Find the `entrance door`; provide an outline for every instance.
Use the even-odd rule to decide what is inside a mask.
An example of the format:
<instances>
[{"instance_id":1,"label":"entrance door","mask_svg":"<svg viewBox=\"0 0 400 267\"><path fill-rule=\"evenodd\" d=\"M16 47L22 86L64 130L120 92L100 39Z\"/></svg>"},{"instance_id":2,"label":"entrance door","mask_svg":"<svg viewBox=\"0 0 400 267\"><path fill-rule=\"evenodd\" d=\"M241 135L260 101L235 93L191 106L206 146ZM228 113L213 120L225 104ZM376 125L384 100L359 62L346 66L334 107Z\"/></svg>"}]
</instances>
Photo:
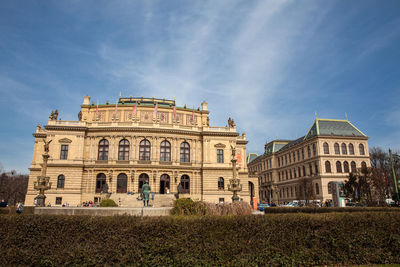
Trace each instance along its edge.
<instances>
[{"instance_id":1,"label":"entrance door","mask_svg":"<svg viewBox=\"0 0 400 267\"><path fill-rule=\"evenodd\" d=\"M169 175L165 174L163 174L162 176L161 174L160 181L160 194L165 194L167 191L167 187L169 190L170 186L170 179Z\"/></svg>"},{"instance_id":2,"label":"entrance door","mask_svg":"<svg viewBox=\"0 0 400 267\"><path fill-rule=\"evenodd\" d=\"M126 193L127 191L127 175L124 173L122 173L117 176L117 193Z\"/></svg>"},{"instance_id":3,"label":"entrance door","mask_svg":"<svg viewBox=\"0 0 400 267\"><path fill-rule=\"evenodd\" d=\"M146 173L142 173L139 177L138 193L139 192L143 191L142 190L142 187L145 182L149 183L147 182L149 182L149 177Z\"/></svg>"},{"instance_id":4,"label":"entrance door","mask_svg":"<svg viewBox=\"0 0 400 267\"><path fill-rule=\"evenodd\" d=\"M249 182L248 186L249 184L250 198L250 203L253 207L254 188L254 184L251 182Z\"/></svg>"}]
</instances>

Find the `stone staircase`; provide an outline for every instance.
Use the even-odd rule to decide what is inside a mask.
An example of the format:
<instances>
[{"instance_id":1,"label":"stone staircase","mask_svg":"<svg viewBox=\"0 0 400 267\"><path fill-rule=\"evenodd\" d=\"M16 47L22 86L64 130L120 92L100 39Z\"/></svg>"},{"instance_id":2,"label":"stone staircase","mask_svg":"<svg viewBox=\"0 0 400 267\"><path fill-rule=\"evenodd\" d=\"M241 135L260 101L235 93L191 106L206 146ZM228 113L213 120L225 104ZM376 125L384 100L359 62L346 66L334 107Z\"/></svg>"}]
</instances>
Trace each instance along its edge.
<instances>
[{"instance_id":1,"label":"stone staircase","mask_svg":"<svg viewBox=\"0 0 400 267\"><path fill-rule=\"evenodd\" d=\"M111 194L110 199L114 200L120 207L130 207L134 208L135 207L140 208L138 207L143 207L143 201L138 201L137 198L140 195L137 193L135 194ZM154 202L151 198L151 194L150 193L150 198L149 205L155 207L171 207L173 206L173 202L175 199L174 194L160 194L156 193L154 198Z\"/></svg>"}]
</instances>

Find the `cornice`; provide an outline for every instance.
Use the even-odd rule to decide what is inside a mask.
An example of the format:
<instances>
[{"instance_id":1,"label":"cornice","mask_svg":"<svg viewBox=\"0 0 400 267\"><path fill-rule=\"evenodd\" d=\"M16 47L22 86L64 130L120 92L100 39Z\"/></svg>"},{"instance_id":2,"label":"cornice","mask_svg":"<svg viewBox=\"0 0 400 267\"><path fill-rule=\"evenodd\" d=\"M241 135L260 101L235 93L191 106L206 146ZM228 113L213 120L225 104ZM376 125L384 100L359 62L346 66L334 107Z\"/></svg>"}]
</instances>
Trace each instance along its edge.
<instances>
[{"instance_id":1,"label":"cornice","mask_svg":"<svg viewBox=\"0 0 400 267\"><path fill-rule=\"evenodd\" d=\"M249 142L246 140L237 140L236 143L239 144L245 145Z\"/></svg>"},{"instance_id":2,"label":"cornice","mask_svg":"<svg viewBox=\"0 0 400 267\"><path fill-rule=\"evenodd\" d=\"M148 132L165 133L169 133L182 134L200 136L201 132L200 131L194 132L196 131L191 131L175 129L171 129L153 128L132 127L131 127L101 127L97 128L87 128L87 132L89 133L94 132L119 132L123 131L134 132Z\"/></svg>"},{"instance_id":3,"label":"cornice","mask_svg":"<svg viewBox=\"0 0 400 267\"><path fill-rule=\"evenodd\" d=\"M202 136L225 136L236 137L240 135L236 132L210 132L206 131L208 132L201 132Z\"/></svg>"},{"instance_id":4,"label":"cornice","mask_svg":"<svg viewBox=\"0 0 400 267\"><path fill-rule=\"evenodd\" d=\"M33 133L32 135L36 138L46 138L47 136L47 134L45 133Z\"/></svg>"},{"instance_id":5,"label":"cornice","mask_svg":"<svg viewBox=\"0 0 400 267\"><path fill-rule=\"evenodd\" d=\"M66 126L50 125L46 125L45 128L47 130L54 130L71 131L87 131L88 128L87 127L77 126Z\"/></svg>"},{"instance_id":6,"label":"cornice","mask_svg":"<svg viewBox=\"0 0 400 267\"><path fill-rule=\"evenodd\" d=\"M86 169L92 168L97 169L95 168L112 169L142 169L150 169L155 170L153 169L162 170L167 169L171 170L172 169L176 169L180 171L183 170L199 170L200 172L201 167L199 166L178 165L161 165L141 164L85 164L84 167Z\"/></svg>"}]
</instances>

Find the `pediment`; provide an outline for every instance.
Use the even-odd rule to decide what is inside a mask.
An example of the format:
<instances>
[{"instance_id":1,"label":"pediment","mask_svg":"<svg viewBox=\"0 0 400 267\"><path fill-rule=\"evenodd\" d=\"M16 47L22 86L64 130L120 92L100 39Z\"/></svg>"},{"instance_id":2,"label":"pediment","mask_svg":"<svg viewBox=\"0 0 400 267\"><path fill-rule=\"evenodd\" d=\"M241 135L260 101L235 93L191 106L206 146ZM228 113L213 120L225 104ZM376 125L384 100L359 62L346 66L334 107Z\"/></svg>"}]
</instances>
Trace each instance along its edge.
<instances>
[{"instance_id":1,"label":"pediment","mask_svg":"<svg viewBox=\"0 0 400 267\"><path fill-rule=\"evenodd\" d=\"M227 146L225 144L219 143L217 144L215 144L214 147L219 148L224 148Z\"/></svg>"},{"instance_id":2,"label":"pediment","mask_svg":"<svg viewBox=\"0 0 400 267\"><path fill-rule=\"evenodd\" d=\"M60 139L59 142L60 143L72 143L72 140L71 140L67 138L62 138L64 139Z\"/></svg>"}]
</instances>

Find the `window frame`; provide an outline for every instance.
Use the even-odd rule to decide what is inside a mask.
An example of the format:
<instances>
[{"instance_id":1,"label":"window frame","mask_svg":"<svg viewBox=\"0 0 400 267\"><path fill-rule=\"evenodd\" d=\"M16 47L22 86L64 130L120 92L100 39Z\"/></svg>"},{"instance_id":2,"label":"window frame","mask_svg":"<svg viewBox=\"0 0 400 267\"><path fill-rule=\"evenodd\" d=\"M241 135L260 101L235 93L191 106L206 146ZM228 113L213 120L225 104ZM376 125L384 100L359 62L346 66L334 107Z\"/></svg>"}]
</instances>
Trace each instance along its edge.
<instances>
[{"instance_id":1,"label":"window frame","mask_svg":"<svg viewBox=\"0 0 400 267\"><path fill-rule=\"evenodd\" d=\"M98 146L98 160L108 160L109 145L109 141L107 139L103 139L99 141Z\"/></svg>"},{"instance_id":2,"label":"window frame","mask_svg":"<svg viewBox=\"0 0 400 267\"><path fill-rule=\"evenodd\" d=\"M146 161L150 161L151 145L150 141L147 139L143 139L139 144L139 160Z\"/></svg>"},{"instance_id":3,"label":"window frame","mask_svg":"<svg viewBox=\"0 0 400 267\"><path fill-rule=\"evenodd\" d=\"M222 149L217 149L217 163L224 163L224 150Z\"/></svg>"},{"instance_id":4,"label":"window frame","mask_svg":"<svg viewBox=\"0 0 400 267\"><path fill-rule=\"evenodd\" d=\"M64 189L65 185L65 175L61 174L59 176L58 174L57 181L57 189Z\"/></svg>"},{"instance_id":5,"label":"window frame","mask_svg":"<svg viewBox=\"0 0 400 267\"><path fill-rule=\"evenodd\" d=\"M224 185L224 178L223 177L219 177L218 180L218 190L225 190Z\"/></svg>"},{"instance_id":6,"label":"window frame","mask_svg":"<svg viewBox=\"0 0 400 267\"><path fill-rule=\"evenodd\" d=\"M60 157L61 160L66 160L68 159L68 155L69 145L63 144L61 144Z\"/></svg>"},{"instance_id":7,"label":"window frame","mask_svg":"<svg viewBox=\"0 0 400 267\"><path fill-rule=\"evenodd\" d=\"M171 143L167 140L163 140L160 144L160 161L165 162L171 162Z\"/></svg>"},{"instance_id":8,"label":"window frame","mask_svg":"<svg viewBox=\"0 0 400 267\"><path fill-rule=\"evenodd\" d=\"M130 142L126 139L122 139L121 141L120 139L118 150L118 160L129 160L130 144Z\"/></svg>"}]
</instances>

